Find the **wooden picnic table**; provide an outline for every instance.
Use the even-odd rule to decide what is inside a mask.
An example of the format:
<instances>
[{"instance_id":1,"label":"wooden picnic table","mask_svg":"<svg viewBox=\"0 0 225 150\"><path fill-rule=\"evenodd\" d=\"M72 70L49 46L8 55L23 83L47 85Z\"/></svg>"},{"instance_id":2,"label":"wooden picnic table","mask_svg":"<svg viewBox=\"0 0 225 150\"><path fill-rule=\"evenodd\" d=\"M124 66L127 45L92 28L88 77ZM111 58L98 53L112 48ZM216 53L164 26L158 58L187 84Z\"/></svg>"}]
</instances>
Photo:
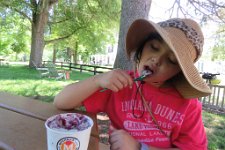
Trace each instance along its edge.
<instances>
[{"instance_id":1,"label":"wooden picnic table","mask_svg":"<svg viewBox=\"0 0 225 150\"><path fill-rule=\"evenodd\" d=\"M34 99L21 96L17 96L4 92L0 92L0 150L1 150L1 147L8 146L13 149L18 150L47 150L47 145L46 130L44 124L46 119L52 116L60 113L71 112L76 112L85 114L91 117L94 121L94 125L92 129L89 143L88 150L109 150L109 146L101 143L100 144L99 139L97 125L97 120L95 115L85 112L81 112L76 110L68 111L62 111L55 108L52 103L48 103L40 101Z\"/></svg>"}]
</instances>

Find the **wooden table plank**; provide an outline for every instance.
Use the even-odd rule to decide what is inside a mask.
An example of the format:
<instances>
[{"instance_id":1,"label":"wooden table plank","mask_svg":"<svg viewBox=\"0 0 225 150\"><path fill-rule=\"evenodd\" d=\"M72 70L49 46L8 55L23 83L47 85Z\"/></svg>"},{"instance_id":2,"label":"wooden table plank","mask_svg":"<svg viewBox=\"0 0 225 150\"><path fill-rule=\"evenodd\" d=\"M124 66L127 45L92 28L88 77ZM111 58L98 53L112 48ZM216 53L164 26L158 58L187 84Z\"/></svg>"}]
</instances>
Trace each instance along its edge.
<instances>
[{"instance_id":1,"label":"wooden table plank","mask_svg":"<svg viewBox=\"0 0 225 150\"><path fill-rule=\"evenodd\" d=\"M55 107L54 107L52 103L48 103L40 101L34 99L21 96L14 95L4 92L0 92L0 107L5 107L6 109L8 108L15 111L23 113L27 113L27 115L36 115L36 117L41 119L44 120L52 116L60 113L73 112L78 112L78 113L80 112L76 110L66 111L59 110ZM95 115L90 113L82 112L82 113L87 115L91 117L95 123L92 129L92 136L99 138L98 135L97 119Z\"/></svg>"},{"instance_id":2,"label":"wooden table plank","mask_svg":"<svg viewBox=\"0 0 225 150\"><path fill-rule=\"evenodd\" d=\"M44 126L44 121L39 120L37 119L33 119L30 117L25 116L8 110L0 109L0 117L1 115L0 121L1 119L0 126L0 140L14 148L14 149L18 150L35 149L33 150L47 149L46 140L46 133Z\"/></svg>"},{"instance_id":3,"label":"wooden table plank","mask_svg":"<svg viewBox=\"0 0 225 150\"><path fill-rule=\"evenodd\" d=\"M0 112L0 120L1 118L0 127L0 140L5 143L9 145L16 150L30 150L28 149L37 150L43 150L47 149L47 145L46 130L44 124L46 122L37 119L22 115L12 111L3 109L1 107ZM97 150L98 148L98 139L94 137L92 137L91 136L88 150Z\"/></svg>"},{"instance_id":4,"label":"wooden table plank","mask_svg":"<svg viewBox=\"0 0 225 150\"><path fill-rule=\"evenodd\" d=\"M74 110L70 111L62 111L55 108L52 103L48 103L21 96L14 95L4 92L0 92L0 145L3 141L3 143L7 144L17 150L25 150L29 149L36 150L43 150L47 149L46 130L44 124L45 120L49 117L60 113L71 112L78 112ZM93 119L95 123L94 128L93 126L88 150L108 150L109 148L106 144L99 144L98 132L97 125L97 120L95 115L83 112L88 115Z\"/></svg>"}]
</instances>

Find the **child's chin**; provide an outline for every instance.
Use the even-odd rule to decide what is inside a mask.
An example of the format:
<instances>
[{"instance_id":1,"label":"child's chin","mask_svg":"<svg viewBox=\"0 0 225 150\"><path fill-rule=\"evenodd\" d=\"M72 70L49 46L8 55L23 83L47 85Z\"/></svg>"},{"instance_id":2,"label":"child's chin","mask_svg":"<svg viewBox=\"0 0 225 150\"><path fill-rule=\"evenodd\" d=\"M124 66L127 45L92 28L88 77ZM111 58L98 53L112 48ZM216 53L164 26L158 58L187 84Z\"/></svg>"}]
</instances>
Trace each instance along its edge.
<instances>
[{"instance_id":1,"label":"child's chin","mask_svg":"<svg viewBox=\"0 0 225 150\"><path fill-rule=\"evenodd\" d=\"M164 84L163 83L159 82L150 82L146 81L145 83L149 84L155 87L160 87Z\"/></svg>"}]
</instances>

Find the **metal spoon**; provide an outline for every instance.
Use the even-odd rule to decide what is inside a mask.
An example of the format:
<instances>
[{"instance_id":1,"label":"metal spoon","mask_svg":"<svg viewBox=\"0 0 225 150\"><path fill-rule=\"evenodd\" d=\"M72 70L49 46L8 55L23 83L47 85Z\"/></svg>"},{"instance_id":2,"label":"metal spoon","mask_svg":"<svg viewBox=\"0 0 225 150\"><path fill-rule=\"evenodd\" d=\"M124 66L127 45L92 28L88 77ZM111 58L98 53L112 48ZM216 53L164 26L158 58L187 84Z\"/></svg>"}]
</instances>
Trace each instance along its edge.
<instances>
[{"instance_id":1,"label":"metal spoon","mask_svg":"<svg viewBox=\"0 0 225 150\"><path fill-rule=\"evenodd\" d=\"M153 73L149 70L143 70L142 73L142 75L134 79L134 81L143 81L144 78L152 74Z\"/></svg>"},{"instance_id":2,"label":"metal spoon","mask_svg":"<svg viewBox=\"0 0 225 150\"><path fill-rule=\"evenodd\" d=\"M143 70L142 73L142 75L134 79L134 81L144 81L142 80L153 73L149 70ZM103 92L107 90L107 88L103 88L103 89L99 91L102 92Z\"/></svg>"}]
</instances>

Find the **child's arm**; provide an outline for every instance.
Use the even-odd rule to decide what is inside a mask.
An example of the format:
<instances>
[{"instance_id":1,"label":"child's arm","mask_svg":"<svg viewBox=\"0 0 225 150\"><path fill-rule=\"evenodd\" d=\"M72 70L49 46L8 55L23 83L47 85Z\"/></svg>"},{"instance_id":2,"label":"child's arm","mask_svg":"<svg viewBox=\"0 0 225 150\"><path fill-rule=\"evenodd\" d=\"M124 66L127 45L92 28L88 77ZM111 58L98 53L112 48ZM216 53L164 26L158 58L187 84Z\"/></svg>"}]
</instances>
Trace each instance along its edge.
<instances>
[{"instance_id":1,"label":"child's arm","mask_svg":"<svg viewBox=\"0 0 225 150\"><path fill-rule=\"evenodd\" d=\"M112 126L110 126L110 135L109 139L110 147L111 150L123 150L127 149L132 150L179 150L179 148L159 148L145 145L145 147L142 147L141 143L140 143L136 140L128 133L124 130L118 130L116 129Z\"/></svg>"},{"instance_id":2,"label":"child's arm","mask_svg":"<svg viewBox=\"0 0 225 150\"><path fill-rule=\"evenodd\" d=\"M62 109L72 109L81 105L82 101L84 100L101 88L106 88L116 92L123 88L127 86L132 86L133 82L132 79L129 74L128 75L125 71L118 69L112 71L94 76L80 82L71 84L67 86L57 95L56 96L54 100L54 105L59 108Z\"/></svg>"}]
</instances>

